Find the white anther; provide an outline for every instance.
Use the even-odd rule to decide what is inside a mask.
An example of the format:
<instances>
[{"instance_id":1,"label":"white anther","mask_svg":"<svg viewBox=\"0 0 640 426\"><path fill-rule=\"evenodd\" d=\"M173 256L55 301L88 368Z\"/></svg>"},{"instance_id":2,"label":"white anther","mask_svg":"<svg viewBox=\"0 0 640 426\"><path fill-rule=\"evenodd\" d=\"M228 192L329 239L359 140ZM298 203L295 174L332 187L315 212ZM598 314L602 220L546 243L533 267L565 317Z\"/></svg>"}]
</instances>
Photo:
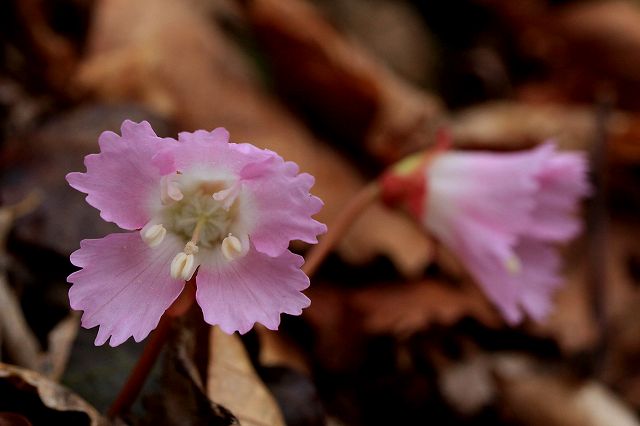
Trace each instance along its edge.
<instances>
[{"instance_id":1,"label":"white anther","mask_svg":"<svg viewBox=\"0 0 640 426\"><path fill-rule=\"evenodd\" d=\"M505 265L506 268L508 272L512 275L516 275L520 273L522 268L520 260L516 255L512 255L506 260Z\"/></svg>"},{"instance_id":2,"label":"white anther","mask_svg":"<svg viewBox=\"0 0 640 426\"><path fill-rule=\"evenodd\" d=\"M183 199L183 194L175 180L179 176L175 173L174 175L164 176L161 179L161 199L162 203L166 205L171 203L175 201L179 201Z\"/></svg>"},{"instance_id":3,"label":"white anther","mask_svg":"<svg viewBox=\"0 0 640 426\"><path fill-rule=\"evenodd\" d=\"M198 253L199 249L197 245L194 241L189 241L185 246L184 251L187 255L191 254L195 254Z\"/></svg>"},{"instance_id":4,"label":"white anther","mask_svg":"<svg viewBox=\"0 0 640 426\"><path fill-rule=\"evenodd\" d=\"M224 209L228 211L231 207L238 196L240 192L240 186L237 182L232 184L229 188L216 192L211 196L217 201L221 201Z\"/></svg>"},{"instance_id":5,"label":"white anther","mask_svg":"<svg viewBox=\"0 0 640 426\"><path fill-rule=\"evenodd\" d=\"M162 224L156 224L151 226L143 228L140 232L142 238L145 243L150 247L156 247L162 242L166 235L167 231Z\"/></svg>"},{"instance_id":6,"label":"white anther","mask_svg":"<svg viewBox=\"0 0 640 426\"><path fill-rule=\"evenodd\" d=\"M231 261L243 255L243 247L241 241L236 237L230 234L222 241L221 248L222 252L225 258L229 261Z\"/></svg>"},{"instance_id":7,"label":"white anther","mask_svg":"<svg viewBox=\"0 0 640 426\"><path fill-rule=\"evenodd\" d=\"M196 268L194 255L180 252L174 258L171 264L171 274L172 278L176 279L181 278L186 281L190 280Z\"/></svg>"}]
</instances>

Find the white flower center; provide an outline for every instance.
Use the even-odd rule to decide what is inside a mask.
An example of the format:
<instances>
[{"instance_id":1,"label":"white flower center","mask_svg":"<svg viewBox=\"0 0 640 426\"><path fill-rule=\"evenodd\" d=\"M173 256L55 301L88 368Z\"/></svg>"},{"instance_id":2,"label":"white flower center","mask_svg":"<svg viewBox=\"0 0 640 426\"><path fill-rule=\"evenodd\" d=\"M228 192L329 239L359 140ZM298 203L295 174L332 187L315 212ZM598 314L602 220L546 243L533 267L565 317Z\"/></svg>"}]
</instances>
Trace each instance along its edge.
<instances>
[{"instance_id":1,"label":"white flower center","mask_svg":"<svg viewBox=\"0 0 640 426\"><path fill-rule=\"evenodd\" d=\"M185 242L184 250L176 254L170 266L171 277L189 280L205 256L212 255L218 250L228 262L244 256L248 250L248 229L247 200L241 185L236 179L206 178L176 173L162 178L161 185L161 198L162 204L150 222L140 231L142 239L151 247L156 247L162 242L167 234L175 235Z\"/></svg>"}]
</instances>

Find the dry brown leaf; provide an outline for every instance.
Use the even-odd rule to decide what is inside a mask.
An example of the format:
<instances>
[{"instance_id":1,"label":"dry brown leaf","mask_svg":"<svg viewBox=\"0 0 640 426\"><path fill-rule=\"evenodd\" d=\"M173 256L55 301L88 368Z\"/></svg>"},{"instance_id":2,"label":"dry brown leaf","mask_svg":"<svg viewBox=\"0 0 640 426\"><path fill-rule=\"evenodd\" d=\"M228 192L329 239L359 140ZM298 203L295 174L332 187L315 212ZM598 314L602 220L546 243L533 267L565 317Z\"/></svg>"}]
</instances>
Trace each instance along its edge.
<instances>
[{"instance_id":1,"label":"dry brown leaf","mask_svg":"<svg viewBox=\"0 0 640 426\"><path fill-rule=\"evenodd\" d=\"M434 323L448 326L452 325L466 317L474 318L488 327L497 327L502 323L499 317L487 300L475 287L470 286L460 289L452 288L435 281L423 281L409 284L394 284L356 291L351 298L351 303L363 316L364 330L369 333L391 333L401 336L407 336L428 328Z\"/></svg>"},{"instance_id":2,"label":"dry brown leaf","mask_svg":"<svg viewBox=\"0 0 640 426\"><path fill-rule=\"evenodd\" d=\"M502 101L494 101L472 107L459 113L453 118L452 125L453 138L456 145L465 148L518 149L527 148L542 142L549 138L553 138L562 149L586 149L592 145L596 125L594 111L587 108L569 107L560 104L552 105L544 105Z\"/></svg>"},{"instance_id":3,"label":"dry brown leaf","mask_svg":"<svg viewBox=\"0 0 640 426\"><path fill-rule=\"evenodd\" d=\"M326 0L315 3L324 11L328 11L331 23L335 23L348 39L353 40L401 76L413 82L417 82L423 85L433 82L437 60L433 37L430 33L424 21L414 6L407 2L398 2L394 0L342 0L338 1ZM402 45L402 49L397 48Z\"/></svg>"},{"instance_id":4,"label":"dry brown leaf","mask_svg":"<svg viewBox=\"0 0 640 426\"><path fill-rule=\"evenodd\" d=\"M18 19L27 36L31 48L41 63L38 68L44 71L44 76L48 83L55 89L63 91L77 63L77 52L70 40L55 32L48 21L45 4L36 0L24 0L16 3Z\"/></svg>"},{"instance_id":5,"label":"dry brown leaf","mask_svg":"<svg viewBox=\"0 0 640 426\"><path fill-rule=\"evenodd\" d=\"M347 41L330 26L310 3L298 0L252 0L243 3L248 18L261 44L267 51L283 90L313 114L314 120L321 120L325 128L337 134L339 139L352 143L359 141L364 144L365 150L383 164L393 163L406 155L427 145L432 140L434 128L441 123L443 112L439 100L408 85L396 77L357 46Z\"/></svg>"},{"instance_id":6,"label":"dry brown leaf","mask_svg":"<svg viewBox=\"0 0 640 426\"><path fill-rule=\"evenodd\" d=\"M556 10L550 22L552 31L563 40L566 46L567 61L572 61L574 67L586 70L590 73L594 73L601 79L613 79L607 85L615 90L620 102L637 108L640 105L635 94L640 86L640 60L636 53L640 48L640 8L636 2L625 0L604 1L569 4Z\"/></svg>"},{"instance_id":7,"label":"dry brown leaf","mask_svg":"<svg viewBox=\"0 0 640 426\"><path fill-rule=\"evenodd\" d=\"M541 322L528 324L527 331L533 335L551 338L555 341L563 352L568 355L582 352L593 348L597 343L600 336L600 331L593 314L592 298L587 281L587 275L583 264L575 264L573 268L565 274L565 285L558 290L555 296L555 305L550 317Z\"/></svg>"},{"instance_id":8,"label":"dry brown leaf","mask_svg":"<svg viewBox=\"0 0 640 426\"><path fill-rule=\"evenodd\" d=\"M210 337L210 359L207 382L207 393L210 399L226 407L246 426L284 426L284 420L275 400L255 371L241 341L237 335L228 335L220 330L219 327L212 327Z\"/></svg>"},{"instance_id":9,"label":"dry brown leaf","mask_svg":"<svg viewBox=\"0 0 640 426\"><path fill-rule=\"evenodd\" d=\"M80 326L80 312L73 312L57 324L51 331L48 336L48 346L47 350L44 354L41 364L41 369L47 376L53 380L60 380L64 372L71 354L71 350Z\"/></svg>"},{"instance_id":10,"label":"dry brown leaf","mask_svg":"<svg viewBox=\"0 0 640 426\"><path fill-rule=\"evenodd\" d=\"M81 398L62 386L35 372L6 364L0 363L0 386L2 390L2 398L0 398L0 411L15 412L23 415L30 419L34 424L53 424L101 426L110 424L96 410Z\"/></svg>"},{"instance_id":11,"label":"dry brown leaf","mask_svg":"<svg viewBox=\"0 0 640 426\"><path fill-rule=\"evenodd\" d=\"M7 237L13 225L16 218L35 209L40 201L39 197L35 193L14 205L0 207L0 342L10 358L15 364L32 369L37 369L40 363L39 359L41 348L35 336L28 325L17 297L7 280L5 266L7 261L6 244Z\"/></svg>"},{"instance_id":12,"label":"dry brown leaf","mask_svg":"<svg viewBox=\"0 0 640 426\"><path fill-rule=\"evenodd\" d=\"M510 150L528 148L549 139L554 140L561 149L582 150L589 151L594 143L597 132L596 108L556 104L536 104L520 102L494 101L478 105L462 111L453 118L452 125L454 140L457 146L467 149L483 149ZM640 114L621 111L613 111L608 120L608 160L617 165L633 165L640 162Z\"/></svg>"},{"instance_id":13,"label":"dry brown leaf","mask_svg":"<svg viewBox=\"0 0 640 426\"><path fill-rule=\"evenodd\" d=\"M556 294L554 310L546 321L529 325L528 331L534 335L554 338L565 354L574 354L591 349L598 343L602 333L611 333L601 327L625 329L621 322L635 306L640 295L636 285L630 274L628 260L632 253L640 253L640 248L636 240L637 226L618 221L609 226L607 241L602 260L605 264L606 278L600 285L604 286L603 291L606 324L599 324L594 316L595 294L588 281L591 265L585 261L584 251L586 244L577 244L574 252L567 256L569 267L564 285Z\"/></svg>"},{"instance_id":14,"label":"dry brown leaf","mask_svg":"<svg viewBox=\"0 0 640 426\"><path fill-rule=\"evenodd\" d=\"M268 329L261 324L257 324L253 327L258 336L260 344L259 364L266 367L281 366L286 366L306 375L311 377L311 367L307 358L302 348L294 341L281 332Z\"/></svg>"},{"instance_id":15,"label":"dry brown leaf","mask_svg":"<svg viewBox=\"0 0 640 426\"><path fill-rule=\"evenodd\" d=\"M552 375L540 375L526 374L518 377L503 378L500 388L503 406L509 419L517 421L518 424L536 426L542 425L549 426L636 426L640 424L637 420L634 413L612 393L599 383L593 382L582 384L575 384Z\"/></svg>"},{"instance_id":16,"label":"dry brown leaf","mask_svg":"<svg viewBox=\"0 0 640 426\"><path fill-rule=\"evenodd\" d=\"M640 87L640 62L635 54L640 46L640 8L636 2L625 0L582 2L571 2L556 5L552 2L533 0L518 2L506 0L490 0L483 2L493 8L495 13L501 16L506 27L510 28L513 38L519 46L520 54L542 62L547 66L550 77L547 85L558 99L570 99L581 102L593 102L605 91L614 94L620 105L635 109L640 107L637 92Z\"/></svg>"},{"instance_id":17,"label":"dry brown leaf","mask_svg":"<svg viewBox=\"0 0 640 426\"><path fill-rule=\"evenodd\" d=\"M346 371L359 365L363 357L363 343L366 337L362 331L362 324L358 315L349 305L345 290L320 284L312 286L305 292L312 301L311 306L303 311L304 317L314 330L315 334L313 351L316 359L320 360L324 368L333 371Z\"/></svg>"},{"instance_id":18,"label":"dry brown leaf","mask_svg":"<svg viewBox=\"0 0 640 426\"><path fill-rule=\"evenodd\" d=\"M268 97L250 77L249 67L236 49L229 43L215 26L204 20L191 3L174 0L150 0L131 2L124 0L104 0L97 3L94 25L91 29L88 55L77 78L78 84L102 99L137 101L172 117L184 129L227 127L236 141L250 141L259 146L275 150L287 159L297 162L303 170L317 177L313 192L325 200L325 207L317 216L319 220L330 223L365 182L352 166L334 151L318 141L281 106ZM365 212L359 222L345 236L342 252L352 262L365 262L379 254L389 256L403 273L415 276L429 260L429 243L407 219L378 205Z\"/></svg>"}]
</instances>

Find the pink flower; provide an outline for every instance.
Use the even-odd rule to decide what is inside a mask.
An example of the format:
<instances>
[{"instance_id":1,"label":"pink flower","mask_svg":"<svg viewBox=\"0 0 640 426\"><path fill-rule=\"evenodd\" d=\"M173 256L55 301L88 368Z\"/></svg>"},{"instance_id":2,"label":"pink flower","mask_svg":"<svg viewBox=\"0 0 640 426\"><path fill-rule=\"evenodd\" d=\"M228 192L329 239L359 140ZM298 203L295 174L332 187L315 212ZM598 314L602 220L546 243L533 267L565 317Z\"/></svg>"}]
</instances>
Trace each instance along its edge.
<instances>
[{"instance_id":1,"label":"pink flower","mask_svg":"<svg viewBox=\"0 0 640 426\"><path fill-rule=\"evenodd\" d=\"M81 324L87 328L99 326L95 345L102 345L110 338L110 346L117 346L132 336L137 341L144 339L157 325L163 313L181 293L187 281L195 274L197 300L208 323L219 325L226 333L246 333L256 321L277 330L282 312L297 315L311 302L300 292L309 286L309 279L300 269L304 259L288 250L289 241L296 239L315 244L317 235L326 231L325 226L310 217L322 208L322 200L308 193L315 179L307 173L300 174L296 163L285 161L273 151L259 149L252 145L229 143L229 133L221 127L210 132L179 133L179 140L157 137L147 122L137 124L126 120L122 126L122 138L113 132L104 132L99 139L101 153L85 157L86 173L69 173L66 178L72 187L87 194L87 202L99 210L102 218L132 232L112 234L100 239L81 241L81 248L71 255L71 262L82 269L69 276L71 308L84 311Z\"/></svg>"},{"instance_id":2,"label":"pink flower","mask_svg":"<svg viewBox=\"0 0 640 426\"><path fill-rule=\"evenodd\" d=\"M383 177L383 195L391 202L404 202L425 228L460 259L509 323L515 324L521 321L525 312L535 320L541 320L550 312L552 292L562 283L558 270L561 265L560 256L553 244L569 240L580 231L580 221L575 215L578 201L589 193L589 186L586 179L587 165L583 155L576 153L558 153L551 142L531 150L517 153L445 152L409 159Z\"/></svg>"}]
</instances>

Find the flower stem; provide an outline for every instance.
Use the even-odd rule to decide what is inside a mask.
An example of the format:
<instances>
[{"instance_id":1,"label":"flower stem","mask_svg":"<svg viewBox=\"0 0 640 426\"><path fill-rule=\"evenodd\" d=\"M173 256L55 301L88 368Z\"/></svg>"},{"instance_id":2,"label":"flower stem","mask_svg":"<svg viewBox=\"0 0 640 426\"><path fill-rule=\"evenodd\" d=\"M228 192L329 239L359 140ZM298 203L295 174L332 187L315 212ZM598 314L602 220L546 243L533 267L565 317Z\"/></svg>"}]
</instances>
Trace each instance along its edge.
<instances>
[{"instance_id":1,"label":"flower stem","mask_svg":"<svg viewBox=\"0 0 640 426\"><path fill-rule=\"evenodd\" d=\"M345 233L362 212L380 196L380 188L377 181L369 184L360 190L330 226L326 235L318 241L320 242L311 248L301 269L310 277L317 271L322 262L341 240Z\"/></svg>"},{"instance_id":2,"label":"flower stem","mask_svg":"<svg viewBox=\"0 0 640 426\"><path fill-rule=\"evenodd\" d=\"M163 347L169 336L172 322L175 318L185 314L195 299L195 283L189 281L180 295L172 305L167 310L161 318L157 327L150 335L148 339L141 355L117 397L108 410L108 417L113 418L118 416L132 405L143 386Z\"/></svg>"}]
</instances>

